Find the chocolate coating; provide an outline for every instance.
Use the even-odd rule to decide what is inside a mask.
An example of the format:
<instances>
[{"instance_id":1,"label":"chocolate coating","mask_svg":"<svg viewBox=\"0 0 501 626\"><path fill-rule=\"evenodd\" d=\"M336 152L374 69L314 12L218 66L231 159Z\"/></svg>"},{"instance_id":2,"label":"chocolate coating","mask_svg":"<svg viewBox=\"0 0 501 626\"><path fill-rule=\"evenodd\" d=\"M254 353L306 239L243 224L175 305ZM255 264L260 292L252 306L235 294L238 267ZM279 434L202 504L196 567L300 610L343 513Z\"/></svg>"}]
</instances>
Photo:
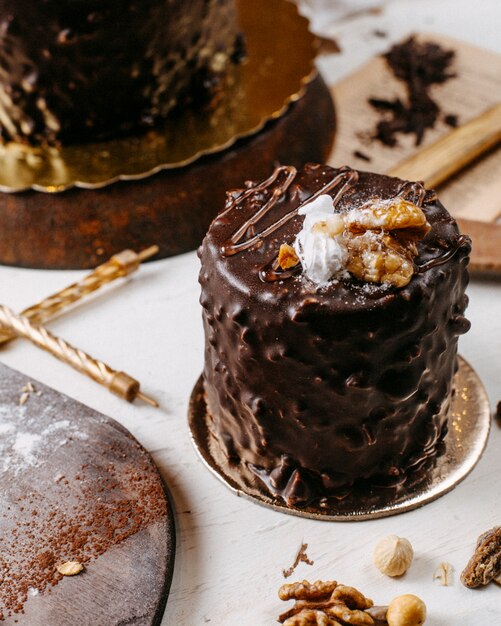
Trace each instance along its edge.
<instances>
[{"instance_id":1,"label":"chocolate coating","mask_svg":"<svg viewBox=\"0 0 501 626\"><path fill-rule=\"evenodd\" d=\"M213 77L222 71L238 46L234 1L229 0L5 0L0 4L0 131L3 139L35 143L73 142L110 136L146 125L166 116L174 107L210 88Z\"/></svg>"},{"instance_id":2,"label":"chocolate coating","mask_svg":"<svg viewBox=\"0 0 501 626\"><path fill-rule=\"evenodd\" d=\"M206 340L204 379L211 431L231 464L242 463L261 478L273 495L280 495L288 504L301 505L330 494L343 493L362 478L382 483L403 481L407 472L434 455L445 433L457 352L457 337L470 327L463 315L466 304L467 267L470 241L458 233L457 225L431 191L425 193L422 208L432 229L418 245L417 270L409 284L401 289L347 279L318 290L299 273L266 283L260 271L274 260L281 243L292 243L302 224L302 217L294 216L251 247L231 255L223 254L235 232L271 198L270 187L238 200L242 190L228 195L227 209L214 220L200 248L203 318ZM245 234L246 239L271 225L302 203L342 171L321 165L308 165L298 174L267 214ZM345 212L373 198L388 199L399 193L401 180L359 171L357 180L341 196L336 211ZM334 198L337 188L329 192Z\"/></svg>"}]
</instances>

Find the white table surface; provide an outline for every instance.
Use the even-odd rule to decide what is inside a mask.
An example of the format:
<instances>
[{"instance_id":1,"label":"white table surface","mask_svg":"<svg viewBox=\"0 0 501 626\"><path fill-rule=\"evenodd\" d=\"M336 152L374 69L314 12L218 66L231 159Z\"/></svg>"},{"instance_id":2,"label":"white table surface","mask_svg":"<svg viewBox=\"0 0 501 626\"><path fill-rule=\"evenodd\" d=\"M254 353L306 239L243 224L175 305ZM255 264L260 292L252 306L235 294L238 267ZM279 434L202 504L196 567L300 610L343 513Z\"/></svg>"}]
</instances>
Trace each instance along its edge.
<instances>
[{"instance_id":1,"label":"white table surface","mask_svg":"<svg viewBox=\"0 0 501 626\"><path fill-rule=\"evenodd\" d=\"M428 625L494 626L501 623L501 588L494 585L482 590L469 591L459 583L459 573L468 560L478 534L501 522L501 429L494 423L486 452L472 474L451 493L421 509L386 519L352 523L319 522L281 514L235 496L207 471L193 450L186 419L188 398L202 367L203 343L197 278L198 260L193 252L175 258L151 263L125 283L118 284L50 325L51 329L79 347L140 379L145 389L161 401L160 411L140 404L130 405L28 344L17 341L0 353L1 361L64 392L123 423L152 454L172 494L175 507L178 543L174 576L163 625L264 626L273 622L284 607L277 597L277 589L284 581L281 570L290 566L302 541L315 565L300 564L293 579L336 579L357 587L381 605L400 593L414 592L425 600L429 610ZM409 32L417 29L452 35L501 52L501 1L493 0L393 0L380 15L360 15L335 24L329 15L315 16L315 23L337 37L344 53L321 59L321 69L331 83ZM471 331L460 340L460 351L482 378L493 405L501 398L501 282L473 279L469 288ZM18 310L81 277L83 272L41 271L0 267L0 301ZM410 538L416 554L412 569L398 581L382 576L371 563L372 548L379 537L392 533ZM449 561L454 567L453 585L441 588L431 579L439 561ZM373 36L374 28L388 32L386 40Z\"/></svg>"}]
</instances>

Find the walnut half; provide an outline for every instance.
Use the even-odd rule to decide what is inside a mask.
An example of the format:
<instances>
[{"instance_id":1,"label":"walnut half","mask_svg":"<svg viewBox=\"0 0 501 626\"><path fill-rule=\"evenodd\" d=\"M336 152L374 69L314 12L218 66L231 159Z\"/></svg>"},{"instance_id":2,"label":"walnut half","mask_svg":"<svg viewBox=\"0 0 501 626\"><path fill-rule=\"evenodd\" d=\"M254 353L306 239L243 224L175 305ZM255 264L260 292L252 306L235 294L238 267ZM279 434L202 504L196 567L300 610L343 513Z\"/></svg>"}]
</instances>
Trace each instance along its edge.
<instances>
[{"instance_id":1,"label":"walnut half","mask_svg":"<svg viewBox=\"0 0 501 626\"><path fill-rule=\"evenodd\" d=\"M344 217L346 228L344 236L349 255L347 269L355 277L366 282L387 283L397 287L402 287L408 284L414 273L413 257L417 255L415 241L423 238L430 229L424 213L421 208L402 198L398 197L387 201L376 201L350 211Z\"/></svg>"},{"instance_id":2,"label":"walnut half","mask_svg":"<svg viewBox=\"0 0 501 626\"><path fill-rule=\"evenodd\" d=\"M349 254L347 265L347 270L358 279L366 282L387 283L397 287L402 287L408 284L414 273L414 267L411 250L389 235L368 231L362 234L353 236L347 239L347 247Z\"/></svg>"},{"instance_id":3,"label":"walnut half","mask_svg":"<svg viewBox=\"0 0 501 626\"><path fill-rule=\"evenodd\" d=\"M283 600L295 599L296 601L293 607L281 615L277 620L286 626L374 626L374 619L364 610L372 607L373 602L355 588L339 584L334 581L321 582L310 584L307 580L282 586L279 591L279 597Z\"/></svg>"},{"instance_id":4,"label":"walnut half","mask_svg":"<svg viewBox=\"0 0 501 626\"><path fill-rule=\"evenodd\" d=\"M356 233L362 233L368 230L377 230L389 232L398 231L406 231L416 239L421 239L431 229L424 213L420 207L400 197L397 197L387 201L376 201L349 212L345 217L345 222L349 231Z\"/></svg>"}]
</instances>

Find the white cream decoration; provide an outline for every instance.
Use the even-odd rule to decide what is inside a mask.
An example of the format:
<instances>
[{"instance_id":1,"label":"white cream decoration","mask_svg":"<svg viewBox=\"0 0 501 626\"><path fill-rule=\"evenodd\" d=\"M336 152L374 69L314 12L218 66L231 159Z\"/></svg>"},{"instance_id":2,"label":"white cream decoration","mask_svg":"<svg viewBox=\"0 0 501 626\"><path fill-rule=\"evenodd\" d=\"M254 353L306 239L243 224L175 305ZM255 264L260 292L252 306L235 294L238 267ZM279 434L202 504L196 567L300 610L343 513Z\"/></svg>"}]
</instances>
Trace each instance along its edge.
<instances>
[{"instance_id":1,"label":"white cream decoration","mask_svg":"<svg viewBox=\"0 0 501 626\"><path fill-rule=\"evenodd\" d=\"M294 248L301 263L304 275L319 287L326 285L331 280L344 272L348 255L346 247L341 236L344 229L344 222L340 214L335 214L332 197L324 193L311 202L306 204L299 209L299 215L304 215L305 217L302 229L298 234L294 243Z\"/></svg>"},{"instance_id":2,"label":"white cream decoration","mask_svg":"<svg viewBox=\"0 0 501 626\"><path fill-rule=\"evenodd\" d=\"M414 273L413 257L419 253L413 239L424 237L430 228L422 209L401 197L369 202L342 214L336 212L331 196L323 194L299 208L298 215L304 215L303 225L294 242L294 248L302 267L303 276L318 287L326 286L331 281L350 275L361 281L372 283L384 283L399 287L407 286ZM401 231L410 229L411 237L408 243L403 243L393 236L394 231Z\"/></svg>"}]
</instances>

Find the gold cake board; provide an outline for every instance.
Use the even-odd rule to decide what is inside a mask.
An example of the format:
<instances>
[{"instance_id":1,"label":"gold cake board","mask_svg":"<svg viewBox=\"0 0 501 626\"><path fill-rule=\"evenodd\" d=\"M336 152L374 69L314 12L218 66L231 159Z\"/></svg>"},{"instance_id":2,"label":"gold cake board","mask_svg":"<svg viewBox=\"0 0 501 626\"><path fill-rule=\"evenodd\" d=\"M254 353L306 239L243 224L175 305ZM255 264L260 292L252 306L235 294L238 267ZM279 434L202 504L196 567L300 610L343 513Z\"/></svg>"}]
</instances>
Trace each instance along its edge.
<instances>
[{"instance_id":1,"label":"gold cake board","mask_svg":"<svg viewBox=\"0 0 501 626\"><path fill-rule=\"evenodd\" d=\"M242 464L229 466L209 430L208 423L210 418L205 401L202 376L196 383L190 399L188 418L193 443L206 467L234 493L277 511L293 515L325 521L359 521L386 517L406 512L420 507L446 494L459 484L473 469L479 460L487 443L490 427L490 406L486 392L476 372L463 358L459 357L459 367L454 380L455 393L449 412L449 428L444 440L445 452L434 459L434 465L425 470L420 470L418 475L409 474L407 481L396 490L391 489L369 488L363 496L350 494L342 500L326 499L323 505L311 505L303 507L289 506L280 498L271 496L259 479L244 468Z\"/></svg>"}]
</instances>

